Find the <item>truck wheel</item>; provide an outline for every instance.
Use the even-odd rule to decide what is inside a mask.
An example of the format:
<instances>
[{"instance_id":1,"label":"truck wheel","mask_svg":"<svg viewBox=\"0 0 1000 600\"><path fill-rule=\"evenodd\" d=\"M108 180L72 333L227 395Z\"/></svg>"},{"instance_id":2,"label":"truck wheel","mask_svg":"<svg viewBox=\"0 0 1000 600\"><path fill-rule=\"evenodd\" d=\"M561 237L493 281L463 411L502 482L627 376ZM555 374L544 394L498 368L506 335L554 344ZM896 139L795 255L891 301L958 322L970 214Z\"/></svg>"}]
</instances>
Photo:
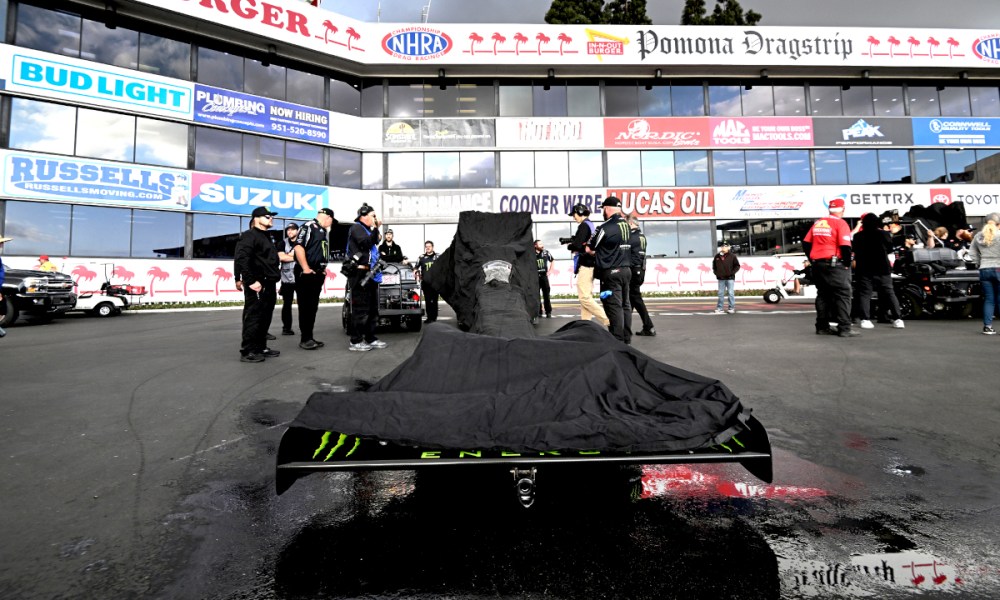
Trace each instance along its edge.
<instances>
[{"instance_id":1,"label":"truck wheel","mask_svg":"<svg viewBox=\"0 0 1000 600\"><path fill-rule=\"evenodd\" d=\"M771 289L764 293L763 298L766 303L773 304L779 303L781 299L781 295L777 290Z\"/></svg>"},{"instance_id":2,"label":"truck wheel","mask_svg":"<svg viewBox=\"0 0 1000 600\"><path fill-rule=\"evenodd\" d=\"M900 307L901 317L904 319L919 318L924 312L921 306L920 301L912 292L904 292L898 296Z\"/></svg>"},{"instance_id":3,"label":"truck wheel","mask_svg":"<svg viewBox=\"0 0 1000 600\"><path fill-rule=\"evenodd\" d=\"M115 306L109 302L100 302L92 311L92 315L103 318L113 316L116 312Z\"/></svg>"},{"instance_id":4,"label":"truck wheel","mask_svg":"<svg viewBox=\"0 0 1000 600\"><path fill-rule=\"evenodd\" d=\"M2 314L0 314L0 327L8 327L18 320L19 312L11 299L5 297L0 303L0 309L2 309Z\"/></svg>"}]
</instances>

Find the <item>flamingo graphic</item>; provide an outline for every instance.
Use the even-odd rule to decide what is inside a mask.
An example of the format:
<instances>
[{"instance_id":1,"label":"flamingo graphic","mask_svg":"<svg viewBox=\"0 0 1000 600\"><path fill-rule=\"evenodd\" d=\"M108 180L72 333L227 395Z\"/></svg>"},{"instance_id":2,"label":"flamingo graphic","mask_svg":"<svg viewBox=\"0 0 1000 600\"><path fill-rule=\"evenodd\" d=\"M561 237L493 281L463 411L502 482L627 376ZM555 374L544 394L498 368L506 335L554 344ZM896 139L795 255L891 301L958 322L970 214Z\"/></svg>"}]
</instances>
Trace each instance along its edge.
<instances>
[{"instance_id":1,"label":"flamingo graphic","mask_svg":"<svg viewBox=\"0 0 1000 600\"><path fill-rule=\"evenodd\" d=\"M893 47L901 45L901 41L894 37L895 36L890 36L887 40L890 45L889 49L890 51L889 53L890 57L894 57Z\"/></svg>"},{"instance_id":2,"label":"flamingo graphic","mask_svg":"<svg viewBox=\"0 0 1000 600\"><path fill-rule=\"evenodd\" d=\"M348 38L347 46L348 50L352 50L352 40L360 40L361 37L353 27L349 27L346 31ZM354 48L360 51L360 48Z\"/></svg>"},{"instance_id":3,"label":"flamingo graphic","mask_svg":"<svg viewBox=\"0 0 1000 600\"><path fill-rule=\"evenodd\" d=\"M915 36L910 36L907 41L910 46L909 51L909 55L912 59L914 47L919 46L921 42L914 37Z\"/></svg>"},{"instance_id":4,"label":"flamingo graphic","mask_svg":"<svg viewBox=\"0 0 1000 600\"><path fill-rule=\"evenodd\" d=\"M323 22L324 32L324 41L326 44L330 44L329 37L330 33L335 35L339 30L330 20L326 20Z\"/></svg>"},{"instance_id":5,"label":"flamingo graphic","mask_svg":"<svg viewBox=\"0 0 1000 600\"><path fill-rule=\"evenodd\" d=\"M960 43L952 37L949 37L947 41L949 48L949 58L954 58L953 50L959 47Z\"/></svg>"},{"instance_id":6,"label":"flamingo graphic","mask_svg":"<svg viewBox=\"0 0 1000 600\"><path fill-rule=\"evenodd\" d=\"M215 294L217 297L219 294L219 286L221 281L224 280L228 281L233 278L233 273L229 272L223 267L218 267L213 271L213 275L216 277Z\"/></svg>"},{"instance_id":7,"label":"flamingo graphic","mask_svg":"<svg viewBox=\"0 0 1000 600\"><path fill-rule=\"evenodd\" d=\"M543 33L538 33L535 38L538 42L537 53L542 54L541 47L542 44L547 44L552 40Z\"/></svg>"},{"instance_id":8,"label":"flamingo graphic","mask_svg":"<svg viewBox=\"0 0 1000 600\"><path fill-rule=\"evenodd\" d=\"M751 272L755 269L751 265L747 264L743 264L740 269L741 277L741 281L744 286L746 283L746 274Z\"/></svg>"},{"instance_id":9,"label":"flamingo graphic","mask_svg":"<svg viewBox=\"0 0 1000 600\"><path fill-rule=\"evenodd\" d=\"M703 279L705 274L711 272L711 268L707 265L703 263L696 266L699 271L699 286L703 286Z\"/></svg>"},{"instance_id":10,"label":"flamingo graphic","mask_svg":"<svg viewBox=\"0 0 1000 600\"><path fill-rule=\"evenodd\" d=\"M654 269L657 273L656 283L658 289L660 287L660 283L661 275L666 275L668 271L668 268L662 264L655 264Z\"/></svg>"},{"instance_id":11,"label":"flamingo graphic","mask_svg":"<svg viewBox=\"0 0 1000 600\"><path fill-rule=\"evenodd\" d=\"M201 273L197 271L192 267L186 267L182 270L181 275L185 278L183 286L183 295L186 296L188 295L188 291L187 286L189 280L197 280L201 279L202 275Z\"/></svg>"},{"instance_id":12,"label":"flamingo graphic","mask_svg":"<svg viewBox=\"0 0 1000 600\"><path fill-rule=\"evenodd\" d=\"M679 288L682 284L682 277L691 271L685 264L680 264L677 266L678 276L677 280Z\"/></svg>"},{"instance_id":13,"label":"flamingo graphic","mask_svg":"<svg viewBox=\"0 0 1000 600\"><path fill-rule=\"evenodd\" d=\"M155 266L150 268L147 274L151 277L149 289L150 297L154 297L154 282L158 280L163 282L169 278L169 274L157 266Z\"/></svg>"},{"instance_id":14,"label":"flamingo graphic","mask_svg":"<svg viewBox=\"0 0 1000 600\"><path fill-rule=\"evenodd\" d=\"M497 53L497 44L506 42L506 38L498 32L495 32L491 37L494 41L493 50L493 54L496 55Z\"/></svg>"},{"instance_id":15,"label":"flamingo graphic","mask_svg":"<svg viewBox=\"0 0 1000 600\"><path fill-rule=\"evenodd\" d=\"M475 47L485 40L478 33L474 32L468 36L471 42L470 47L470 54L475 55Z\"/></svg>"},{"instance_id":16,"label":"flamingo graphic","mask_svg":"<svg viewBox=\"0 0 1000 600\"><path fill-rule=\"evenodd\" d=\"M323 288L324 294L327 290L327 281L332 281L336 279L337 273L328 267L325 272L324 282L323 284Z\"/></svg>"},{"instance_id":17,"label":"flamingo graphic","mask_svg":"<svg viewBox=\"0 0 1000 600\"><path fill-rule=\"evenodd\" d=\"M772 273L776 269L769 263L765 262L761 264L761 267L765 272L762 283L763 282L766 286L768 278L768 274Z\"/></svg>"},{"instance_id":18,"label":"flamingo graphic","mask_svg":"<svg viewBox=\"0 0 1000 600\"><path fill-rule=\"evenodd\" d=\"M119 265L114 268L112 274L116 277L128 282L134 278L135 274L124 267Z\"/></svg>"},{"instance_id":19,"label":"flamingo graphic","mask_svg":"<svg viewBox=\"0 0 1000 600\"><path fill-rule=\"evenodd\" d=\"M931 48L929 50L929 55L932 59L934 55L934 50L940 46L940 42L932 36L928 38L927 42Z\"/></svg>"},{"instance_id":20,"label":"flamingo graphic","mask_svg":"<svg viewBox=\"0 0 1000 600\"><path fill-rule=\"evenodd\" d=\"M572 42L572 38L564 33L560 33L556 38L560 41L560 45L559 49L560 55L563 55L563 49L565 44Z\"/></svg>"},{"instance_id":21,"label":"flamingo graphic","mask_svg":"<svg viewBox=\"0 0 1000 600\"><path fill-rule=\"evenodd\" d=\"M516 42L515 47L515 55L519 55L519 48L522 44L526 43L530 40L521 33L518 32L514 34L513 38Z\"/></svg>"},{"instance_id":22,"label":"flamingo graphic","mask_svg":"<svg viewBox=\"0 0 1000 600\"><path fill-rule=\"evenodd\" d=\"M878 39L873 36L869 36L867 40L869 44L869 56L873 56L873 48L881 43L879 39Z\"/></svg>"},{"instance_id":23,"label":"flamingo graphic","mask_svg":"<svg viewBox=\"0 0 1000 600\"><path fill-rule=\"evenodd\" d=\"M84 265L79 265L72 270L71 274L78 277L75 281L75 285L79 286L79 281L93 281L97 276L96 272L89 270Z\"/></svg>"}]
</instances>

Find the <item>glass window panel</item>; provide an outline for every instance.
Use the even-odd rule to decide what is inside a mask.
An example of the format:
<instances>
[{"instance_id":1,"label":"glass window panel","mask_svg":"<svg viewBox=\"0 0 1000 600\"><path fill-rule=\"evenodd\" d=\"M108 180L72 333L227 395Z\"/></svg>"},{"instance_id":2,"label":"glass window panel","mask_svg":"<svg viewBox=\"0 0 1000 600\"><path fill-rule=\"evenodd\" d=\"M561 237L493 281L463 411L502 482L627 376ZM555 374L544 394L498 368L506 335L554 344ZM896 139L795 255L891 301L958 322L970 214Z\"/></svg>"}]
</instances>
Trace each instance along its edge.
<instances>
[{"instance_id":1,"label":"glass window panel","mask_svg":"<svg viewBox=\"0 0 1000 600\"><path fill-rule=\"evenodd\" d=\"M803 252L802 241L814 222L811 220L799 219L795 220L789 219L780 222L782 229L782 245L781 252L786 253ZM801 268L801 262L794 265L795 266Z\"/></svg>"},{"instance_id":2,"label":"glass window panel","mask_svg":"<svg viewBox=\"0 0 1000 600\"><path fill-rule=\"evenodd\" d=\"M569 170L570 176L569 183L570 187L600 187L604 185L603 176L603 157L601 151L575 151L569 153Z\"/></svg>"},{"instance_id":3,"label":"glass window panel","mask_svg":"<svg viewBox=\"0 0 1000 600\"><path fill-rule=\"evenodd\" d=\"M286 67L272 64L266 67L259 61L247 58L244 62L244 85L243 92L272 99L285 100L286 94Z\"/></svg>"},{"instance_id":4,"label":"glass window panel","mask_svg":"<svg viewBox=\"0 0 1000 600\"><path fill-rule=\"evenodd\" d=\"M131 209L82 206L74 206L72 214L72 233L70 254L74 256L127 257L130 253Z\"/></svg>"},{"instance_id":5,"label":"glass window panel","mask_svg":"<svg viewBox=\"0 0 1000 600\"><path fill-rule=\"evenodd\" d=\"M366 117L383 117L384 113L384 89L381 79L374 81L366 81L362 84L361 99L361 116Z\"/></svg>"},{"instance_id":6,"label":"glass window panel","mask_svg":"<svg viewBox=\"0 0 1000 600\"><path fill-rule=\"evenodd\" d=\"M393 153L388 155L388 162L387 185L388 189L421 189L424 184L423 161L423 154L418 152L412 153Z\"/></svg>"},{"instance_id":7,"label":"glass window panel","mask_svg":"<svg viewBox=\"0 0 1000 600\"><path fill-rule=\"evenodd\" d=\"M704 89L702 85L672 85L671 90L672 114L675 116L705 116L704 95Z\"/></svg>"},{"instance_id":8,"label":"glass window panel","mask_svg":"<svg viewBox=\"0 0 1000 600\"><path fill-rule=\"evenodd\" d=\"M879 173L877 155L875 150L847 150L846 154L848 178L848 183L853 184L871 184L879 182Z\"/></svg>"},{"instance_id":9,"label":"glass window panel","mask_svg":"<svg viewBox=\"0 0 1000 600\"><path fill-rule=\"evenodd\" d=\"M489 188L496 187L495 152L462 152L460 156L461 177L460 184L462 188L474 188L478 187Z\"/></svg>"},{"instance_id":10,"label":"glass window panel","mask_svg":"<svg viewBox=\"0 0 1000 600\"><path fill-rule=\"evenodd\" d=\"M135 161L141 163L180 168L188 168L188 128L187 124L154 120L139 117L136 124L136 138Z\"/></svg>"},{"instance_id":11,"label":"glass window panel","mask_svg":"<svg viewBox=\"0 0 1000 600\"><path fill-rule=\"evenodd\" d=\"M765 150L761 151L747 150L745 153L745 158L747 174L747 181L748 185L778 185L779 181L777 157L777 151L773 150Z\"/></svg>"},{"instance_id":12,"label":"glass window panel","mask_svg":"<svg viewBox=\"0 0 1000 600\"><path fill-rule=\"evenodd\" d=\"M940 107L938 99L938 91L936 87L932 86L910 86L908 89L910 116L941 116Z\"/></svg>"},{"instance_id":13,"label":"glass window panel","mask_svg":"<svg viewBox=\"0 0 1000 600\"><path fill-rule=\"evenodd\" d=\"M843 114L847 116L868 116L874 114L873 96L871 86L863 85L851 85L842 87L841 94L843 106Z\"/></svg>"},{"instance_id":14,"label":"glass window panel","mask_svg":"<svg viewBox=\"0 0 1000 600\"><path fill-rule=\"evenodd\" d=\"M1000 116L1000 88L994 87L974 87L970 89L972 114L975 116Z\"/></svg>"},{"instance_id":15,"label":"glass window panel","mask_svg":"<svg viewBox=\"0 0 1000 600\"><path fill-rule=\"evenodd\" d=\"M284 155L285 141L245 134L242 141L243 155L242 174L246 176L280 180L285 179L285 159Z\"/></svg>"},{"instance_id":16,"label":"glass window panel","mask_svg":"<svg viewBox=\"0 0 1000 600\"><path fill-rule=\"evenodd\" d=\"M647 257L658 258L675 258L679 257L678 244L677 222L673 221L664 222L654 221L646 221L643 228L647 241ZM651 278L654 271L658 287L662 281L676 280L677 273L672 270L672 266L665 268L661 264L659 269L654 267L646 277L648 282Z\"/></svg>"},{"instance_id":17,"label":"glass window panel","mask_svg":"<svg viewBox=\"0 0 1000 600\"><path fill-rule=\"evenodd\" d=\"M500 161L501 187L534 187L534 160L533 153L529 152L500 152Z\"/></svg>"},{"instance_id":18,"label":"glass window panel","mask_svg":"<svg viewBox=\"0 0 1000 600\"><path fill-rule=\"evenodd\" d=\"M463 117L495 117L497 113L496 108L495 88L492 82L475 83L470 81L457 84L457 115Z\"/></svg>"},{"instance_id":19,"label":"glass window panel","mask_svg":"<svg viewBox=\"0 0 1000 600\"><path fill-rule=\"evenodd\" d=\"M712 227L710 221L687 221L683 220L677 222L677 230L679 250L679 256L684 258L713 257L715 252L712 242Z\"/></svg>"},{"instance_id":20,"label":"glass window panel","mask_svg":"<svg viewBox=\"0 0 1000 600\"><path fill-rule=\"evenodd\" d=\"M781 221L772 220L750 221L750 232L751 254L758 255L772 255L779 251L782 242Z\"/></svg>"},{"instance_id":21,"label":"glass window panel","mask_svg":"<svg viewBox=\"0 0 1000 600\"><path fill-rule=\"evenodd\" d=\"M197 82L236 91L243 91L244 73L244 59L240 56L203 47L199 47L197 56L198 66L198 73Z\"/></svg>"},{"instance_id":22,"label":"glass window panel","mask_svg":"<svg viewBox=\"0 0 1000 600\"><path fill-rule=\"evenodd\" d=\"M329 185L339 187L355 189L361 189L362 156L360 152L331 148L329 148ZM381 161L381 155L370 155L378 157ZM381 177L379 177L379 188L381 185ZM381 162L378 171L381 172Z\"/></svg>"},{"instance_id":23,"label":"glass window panel","mask_svg":"<svg viewBox=\"0 0 1000 600\"><path fill-rule=\"evenodd\" d=\"M641 174L643 186L673 186L675 181L674 172L674 156L672 151L662 150L653 150L649 151L641 151Z\"/></svg>"},{"instance_id":24,"label":"glass window panel","mask_svg":"<svg viewBox=\"0 0 1000 600\"><path fill-rule=\"evenodd\" d=\"M184 213L174 212L139 210L133 210L132 215L132 233L131 256L144 258L183 257L185 238L185 217Z\"/></svg>"},{"instance_id":25,"label":"glass window panel","mask_svg":"<svg viewBox=\"0 0 1000 600\"><path fill-rule=\"evenodd\" d=\"M536 82L532 89L533 116L539 116L558 117L567 115L567 90L565 82L553 82L552 84Z\"/></svg>"},{"instance_id":26,"label":"glass window panel","mask_svg":"<svg viewBox=\"0 0 1000 600\"><path fill-rule=\"evenodd\" d=\"M940 110L942 115L947 116L971 116L971 108L970 103L969 88L965 86L947 86L939 91Z\"/></svg>"},{"instance_id":27,"label":"glass window panel","mask_svg":"<svg viewBox=\"0 0 1000 600\"><path fill-rule=\"evenodd\" d=\"M531 85L512 85L500 85L499 90L499 112L500 116L532 116L532 89Z\"/></svg>"},{"instance_id":28,"label":"glass window panel","mask_svg":"<svg viewBox=\"0 0 1000 600\"><path fill-rule=\"evenodd\" d=\"M447 85L443 90L439 84L425 84L415 99L415 106L420 111L419 116L432 117L453 117L458 116L458 101L459 91L455 85Z\"/></svg>"},{"instance_id":29,"label":"glass window panel","mask_svg":"<svg viewBox=\"0 0 1000 600\"><path fill-rule=\"evenodd\" d=\"M220 173L241 174L242 156L242 134L238 133L200 127L196 127L195 156L195 169Z\"/></svg>"},{"instance_id":30,"label":"glass window panel","mask_svg":"<svg viewBox=\"0 0 1000 600\"><path fill-rule=\"evenodd\" d=\"M670 86L665 84L658 84L656 85L648 85L638 86L637 90L638 100L638 114L641 116L671 116L671 107Z\"/></svg>"},{"instance_id":31,"label":"glass window panel","mask_svg":"<svg viewBox=\"0 0 1000 600\"><path fill-rule=\"evenodd\" d=\"M915 149L914 156L917 183L943 183L946 178L946 172L944 156L944 151L936 149Z\"/></svg>"},{"instance_id":32,"label":"glass window panel","mask_svg":"<svg viewBox=\"0 0 1000 600\"><path fill-rule=\"evenodd\" d=\"M285 180L314 184L325 184L322 147L298 142L288 141L285 144Z\"/></svg>"},{"instance_id":33,"label":"glass window panel","mask_svg":"<svg viewBox=\"0 0 1000 600\"><path fill-rule=\"evenodd\" d=\"M85 18L82 23L81 58L119 67L134 69L138 67L138 58L139 36L138 32L122 27L110 29L103 23L93 21Z\"/></svg>"},{"instance_id":34,"label":"glass window panel","mask_svg":"<svg viewBox=\"0 0 1000 600\"><path fill-rule=\"evenodd\" d=\"M874 113L878 116L905 116L904 97L901 86L873 86L873 95Z\"/></svg>"},{"instance_id":35,"label":"glass window panel","mask_svg":"<svg viewBox=\"0 0 1000 600\"><path fill-rule=\"evenodd\" d=\"M975 151L970 149L963 149L959 150L945 150L945 162L950 183L975 183Z\"/></svg>"},{"instance_id":36,"label":"glass window panel","mask_svg":"<svg viewBox=\"0 0 1000 600\"><path fill-rule=\"evenodd\" d=\"M843 114L843 110L841 98L841 86L836 86L809 85L810 110L811 114L821 116L838 116Z\"/></svg>"},{"instance_id":37,"label":"glass window panel","mask_svg":"<svg viewBox=\"0 0 1000 600\"><path fill-rule=\"evenodd\" d=\"M74 135L76 128L76 109L72 107L13 97L11 107L9 148L72 155L74 150Z\"/></svg>"},{"instance_id":38,"label":"glass window panel","mask_svg":"<svg viewBox=\"0 0 1000 600\"><path fill-rule=\"evenodd\" d=\"M600 93L600 86L595 82L583 82L569 81L567 91L567 112L568 116L601 116Z\"/></svg>"},{"instance_id":39,"label":"glass window panel","mask_svg":"<svg viewBox=\"0 0 1000 600\"><path fill-rule=\"evenodd\" d=\"M816 185L847 184L847 165L844 150L814 150Z\"/></svg>"},{"instance_id":40,"label":"glass window panel","mask_svg":"<svg viewBox=\"0 0 1000 600\"><path fill-rule=\"evenodd\" d=\"M287 101L318 108L324 108L324 77L290 68L286 70L286 84L287 88L285 97Z\"/></svg>"},{"instance_id":41,"label":"glass window panel","mask_svg":"<svg viewBox=\"0 0 1000 600\"><path fill-rule=\"evenodd\" d=\"M768 85L749 85L742 88L742 96L743 114L746 116L769 116L774 115L774 109L773 88Z\"/></svg>"},{"instance_id":42,"label":"glass window panel","mask_svg":"<svg viewBox=\"0 0 1000 600\"><path fill-rule=\"evenodd\" d=\"M70 205L36 202L6 201L6 219L4 235L14 240L4 244L4 255L34 255L47 254L51 256L69 256L70 230Z\"/></svg>"},{"instance_id":43,"label":"glass window panel","mask_svg":"<svg viewBox=\"0 0 1000 600\"><path fill-rule=\"evenodd\" d=\"M361 116L361 93L359 84L346 82L331 78L329 86L330 88L330 108L332 111L355 116Z\"/></svg>"},{"instance_id":44,"label":"glass window panel","mask_svg":"<svg viewBox=\"0 0 1000 600\"><path fill-rule=\"evenodd\" d=\"M977 179L977 183L1000 183L1000 149L983 149L975 151L977 160L976 165Z\"/></svg>"},{"instance_id":45,"label":"glass window panel","mask_svg":"<svg viewBox=\"0 0 1000 600\"><path fill-rule=\"evenodd\" d=\"M703 150L682 150L674 152L676 179L676 186L709 186L708 153Z\"/></svg>"},{"instance_id":46,"label":"glass window panel","mask_svg":"<svg viewBox=\"0 0 1000 600\"><path fill-rule=\"evenodd\" d=\"M193 217L193 258L233 258L236 244L242 229L240 217L203 214L195 213Z\"/></svg>"},{"instance_id":47,"label":"glass window panel","mask_svg":"<svg viewBox=\"0 0 1000 600\"><path fill-rule=\"evenodd\" d=\"M807 185L811 184L811 171L808 150L778 150L779 182L782 185Z\"/></svg>"},{"instance_id":48,"label":"glass window panel","mask_svg":"<svg viewBox=\"0 0 1000 600\"><path fill-rule=\"evenodd\" d=\"M569 181L568 151L553 151L549 152L534 152L535 164L535 186L540 187L568 187Z\"/></svg>"},{"instance_id":49,"label":"glass window panel","mask_svg":"<svg viewBox=\"0 0 1000 600\"><path fill-rule=\"evenodd\" d=\"M384 169L383 154L379 153L362 153L362 185L363 189L384 189Z\"/></svg>"},{"instance_id":50,"label":"glass window panel","mask_svg":"<svg viewBox=\"0 0 1000 600\"><path fill-rule=\"evenodd\" d=\"M727 242L731 245L733 254L751 254L749 231L748 221L731 221L729 222L718 222L716 226L716 239L718 243Z\"/></svg>"},{"instance_id":51,"label":"glass window panel","mask_svg":"<svg viewBox=\"0 0 1000 600\"><path fill-rule=\"evenodd\" d=\"M458 152L426 152L424 156L424 187L437 189L446 188L458 188L460 184L460 160Z\"/></svg>"},{"instance_id":52,"label":"glass window panel","mask_svg":"<svg viewBox=\"0 0 1000 600\"><path fill-rule=\"evenodd\" d=\"M880 183L909 183L912 181L909 161L909 154L907 150L878 150Z\"/></svg>"},{"instance_id":53,"label":"glass window panel","mask_svg":"<svg viewBox=\"0 0 1000 600\"><path fill-rule=\"evenodd\" d=\"M797 116L806 115L805 97L805 91L803 86L799 85L781 86L773 86L774 100L774 114L781 116Z\"/></svg>"},{"instance_id":54,"label":"glass window panel","mask_svg":"<svg viewBox=\"0 0 1000 600\"><path fill-rule=\"evenodd\" d=\"M712 151L712 166L714 178L714 184L717 186L737 186L746 185L746 170L743 151Z\"/></svg>"},{"instance_id":55,"label":"glass window panel","mask_svg":"<svg viewBox=\"0 0 1000 600\"><path fill-rule=\"evenodd\" d=\"M78 111L76 145L76 155L85 157L132 162L135 157L135 117L100 111L80 108Z\"/></svg>"},{"instance_id":56,"label":"glass window panel","mask_svg":"<svg viewBox=\"0 0 1000 600\"><path fill-rule=\"evenodd\" d=\"M638 116L638 98L637 85L634 80L606 80L604 88L605 102L605 116Z\"/></svg>"},{"instance_id":57,"label":"glass window panel","mask_svg":"<svg viewBox=\"0 0 1000 600\"><path fill-rule=\"evenodd\" d=\"M709 86L709 114L712 116L740 116L742 113L741 100L741 90L740 86L732 85L727 86Z\"/></svg>"},{"instance_id":58,"label":"glass window panel","mask_svg":"<svg viewBox=\"0 0 1000 600\"><path fill-rule=\"evenodd\" d=\"M608 186L638 187L642 185L641 151L609 151L607 155L608 167Z\"/></svg>"},{"instance_id":59,"label":"glass window panel","mask_svg":"<svg viewBox=\"0 0 1000 600\"><path fill-rule=\"evenodd\" d=\"M59 11L45 9L19 2L15 35L15 43L19 46L67 56L80 57L80 49L82 20L80 16Z\"/></svg>"},{"instance_id":60,"label":"glass window panel","mask_svg":"<svg viewBox=\"0 0 1000 600\"><path fill-rule=\"evenodd\" d=\"M186 80L190 80L191 64L191 44L170 39L142 32L139 38L138 66L139 70L164 76Z\"/></svg>"}]
</instances>

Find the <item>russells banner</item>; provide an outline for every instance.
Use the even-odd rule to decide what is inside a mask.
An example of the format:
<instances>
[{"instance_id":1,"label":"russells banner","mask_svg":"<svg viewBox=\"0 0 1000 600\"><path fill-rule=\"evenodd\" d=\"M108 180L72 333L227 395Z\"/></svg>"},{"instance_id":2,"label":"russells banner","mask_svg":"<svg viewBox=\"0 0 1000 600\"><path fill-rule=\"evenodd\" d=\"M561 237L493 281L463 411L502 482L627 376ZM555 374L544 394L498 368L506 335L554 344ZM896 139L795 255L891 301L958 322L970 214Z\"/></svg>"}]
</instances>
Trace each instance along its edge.
<instances>
[{"instance_id":1,"label":"russells banner","mask_svg":"<svg viewBox=\"0 0 1000 600\"><path fill-rule=\"evenodd\" d=\"M307 141L330 143L330 117L328 111L271 99L264 98L197 84L195 88L194 122L211 124L248 131Z\"/></svg>"},{"instance_id":2,"label":"russells banner","mask_svg":"<svg viewBox=\"0 0 1000 600\"><path fill-rule=\"evenodd\" d=\"M320 207L333 208L330 202L330 188L322 186L247 178L238 176L193 172L192 177L192 209L196 211L230 213L247 215L260 206L267 207L287 218L313 218Z\"/></svg>"}]
</instances>

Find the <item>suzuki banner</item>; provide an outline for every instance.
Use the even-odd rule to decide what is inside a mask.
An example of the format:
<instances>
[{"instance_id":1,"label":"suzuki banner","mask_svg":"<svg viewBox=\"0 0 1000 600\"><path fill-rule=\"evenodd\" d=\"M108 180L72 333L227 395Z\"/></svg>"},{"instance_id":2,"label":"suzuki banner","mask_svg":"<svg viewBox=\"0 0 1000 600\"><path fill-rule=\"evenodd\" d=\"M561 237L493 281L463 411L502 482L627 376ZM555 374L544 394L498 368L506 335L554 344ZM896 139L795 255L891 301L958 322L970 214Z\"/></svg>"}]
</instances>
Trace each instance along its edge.
<instances>
[{"instance_id":1,"label":"suzuki banner","mask_svg":"<svg viewBox=\"0 0 1000 600\"><path fill-rule=\"evenodd\" d=\"M918 146L936 146L960 148L994 146L1000 146L1000 118L946 117L934 118L912 118L914 144Z\"/></svg>"},{"instance_id":2,"label":"suzuki banner","mask_svg":"<svg viewBox=\"0 0 1000 600\"><path fill-rule=\"evenodd\" d=\"M261 206L269 208L283 217L303 219L315 217L319 208L332 208L336 212L337 208L331 201L332 188L314 185L249 178L239 176L194 172L192 178L191 209L197 211L249 215L256 208ZM345 206L338 202L346 210L350 205Z\"/></svg>"},{"instance_id":3,"label":"suzuki banner","mask_svg":"<svg viewBox=\"0 0 1000 600\"><path fill-rule=\"evenodd\" d=\"M245 131L313 142L330 143L330 115L329 111L197 84L195 88L194 121Z\"/></svg>"},{"instance_id":4,"label":"suzuki banner","mask_svg":"<svg viewBox=\"0 0 1000 600\"><path fill-rule=\"evenodd\" d=\"M892 146L913 146L913 128L908 118L889 118L865 117L863 118L813 118L813 126L815 138L814 145L818 147L844 146L879 147Z\"/></svg>"}]
</instances>

